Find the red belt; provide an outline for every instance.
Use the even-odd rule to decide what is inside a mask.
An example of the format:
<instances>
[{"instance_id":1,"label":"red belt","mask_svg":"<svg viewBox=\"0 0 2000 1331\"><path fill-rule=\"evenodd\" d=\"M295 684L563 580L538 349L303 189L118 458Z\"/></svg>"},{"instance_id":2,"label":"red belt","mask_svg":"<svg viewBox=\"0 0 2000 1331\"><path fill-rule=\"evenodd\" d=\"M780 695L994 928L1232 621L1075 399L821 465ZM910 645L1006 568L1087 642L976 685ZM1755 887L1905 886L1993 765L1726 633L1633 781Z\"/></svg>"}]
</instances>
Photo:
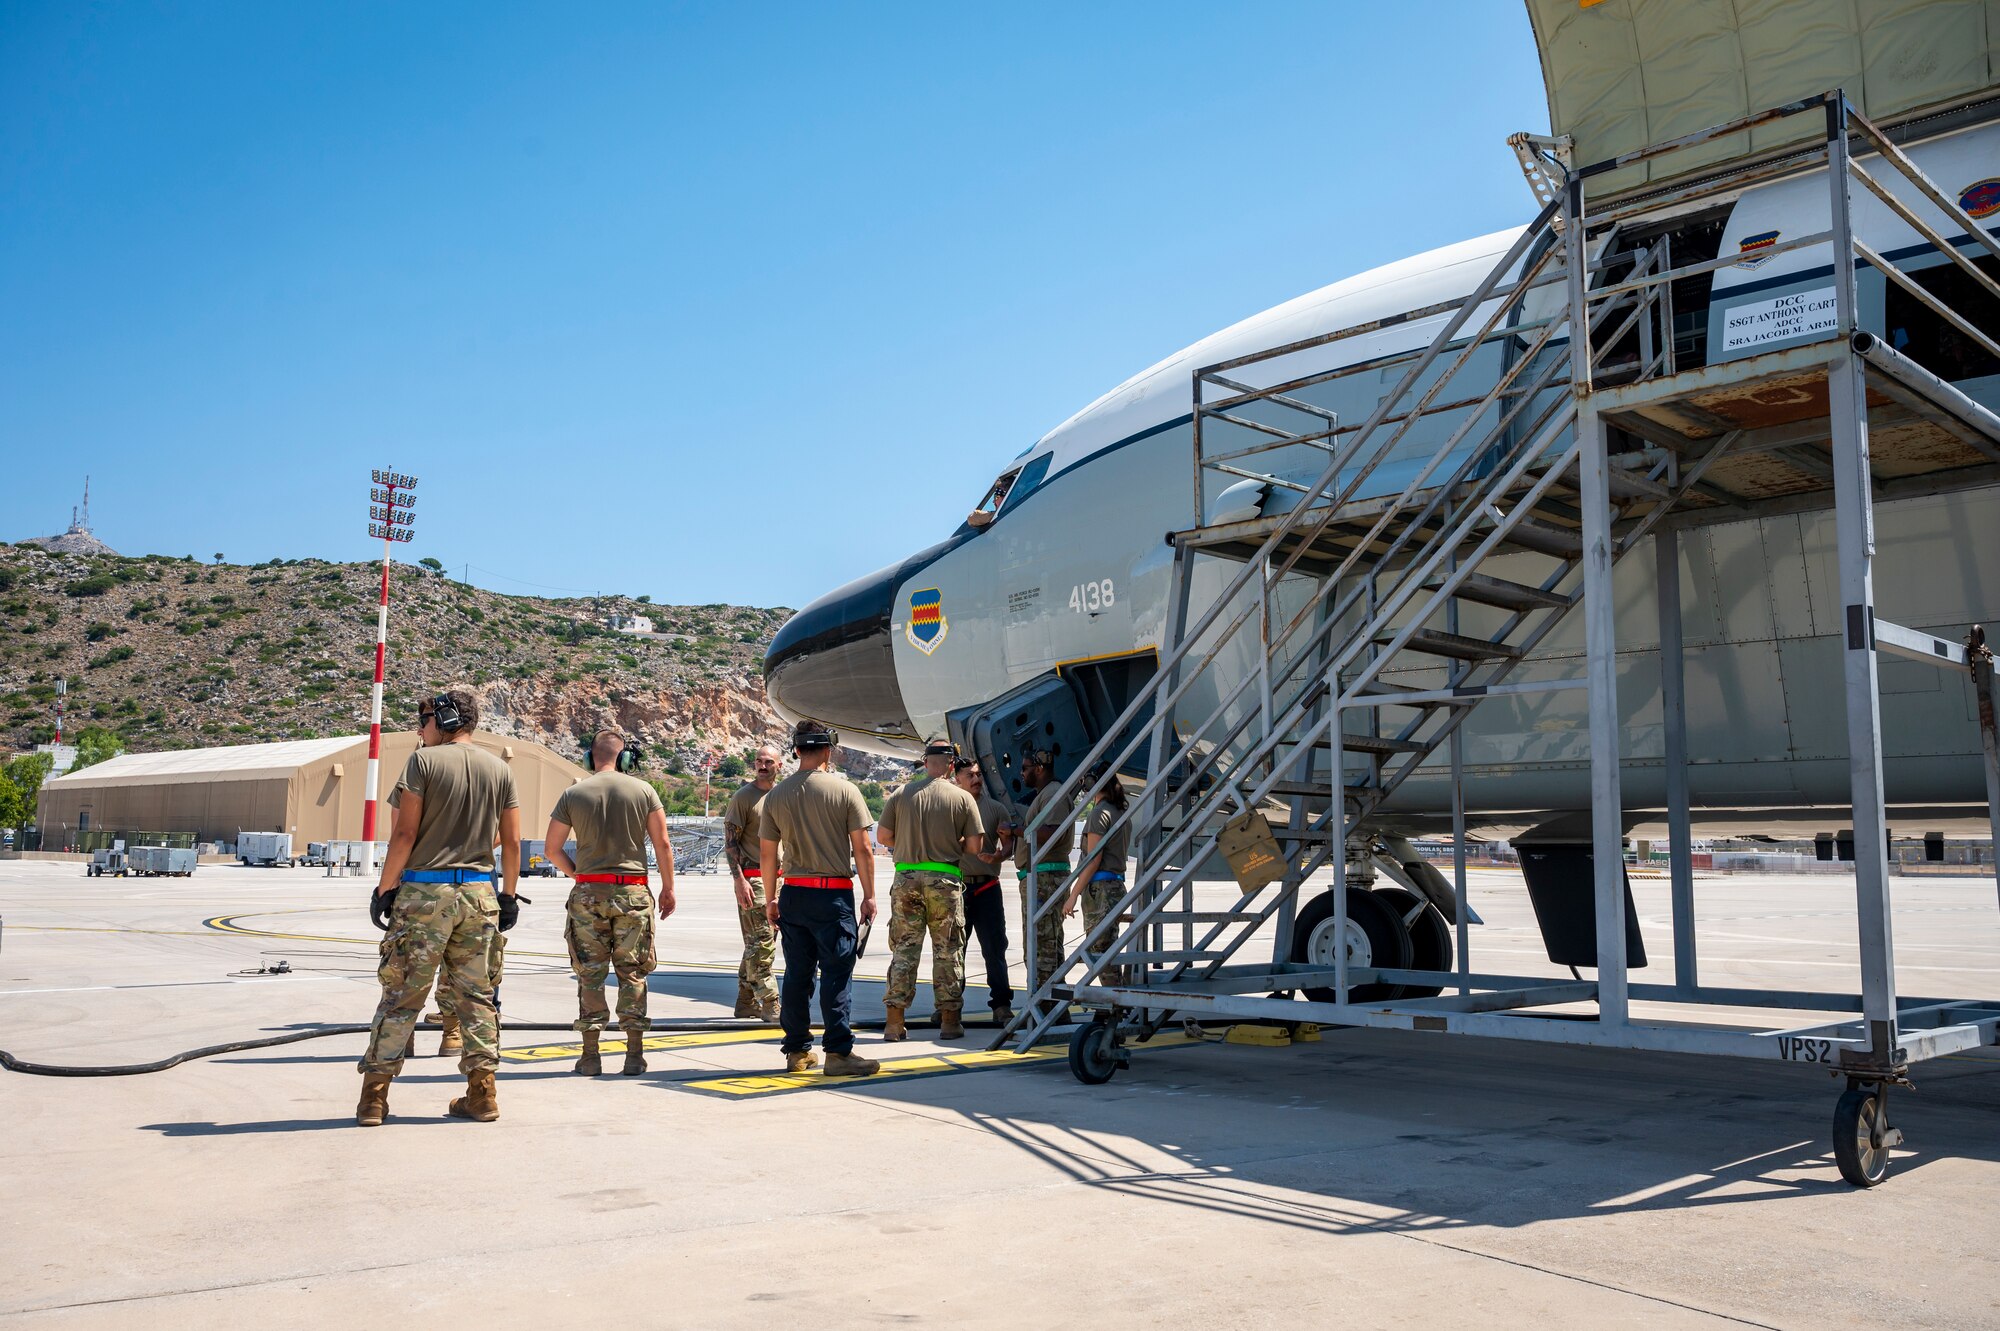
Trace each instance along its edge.
<instances>
[{"instance_id":1,"label":"red belt","mask_svg":"<svg viewBox=\"0 0 2000 1331\"><path fill-rule=\"evenodd\" d=\"M746 867L739 870L745 878L752 878L761 879L761 868L755 867Z\"/></svg>"},{"instance_id":2,"label":"red belt","mask_svg":"<svg viewBox=\"0 0 2000 1331\"><path fill-rule=\"evenodd\" d=\"M966 878L964 885L969 895L984 891L999 882L999 878L995 876L981 879Z\"/></svg>"},{"instance_id":3,"label":"red belt","mask_svg":"<svg viewBox=\"0 0 2000 1331\"><path fill-rule=\"evenodd\" d=\"M644 874L635 875L629 874L577 874L573 881L579 885L604 884L626 886L646 886L649 882L648 876Z\"/></svg>"},{"instance_id":4,"label":"red belt","mask_svg":"<svg viewBox=\"0 0 2000 1331\"><path fill-rule=\"evenodd\" d=\"M783 885L811 888L840 889L851 889L853 882L852 876L795 876L787 875L782 878Z\"/></svg>"}]
</instances>

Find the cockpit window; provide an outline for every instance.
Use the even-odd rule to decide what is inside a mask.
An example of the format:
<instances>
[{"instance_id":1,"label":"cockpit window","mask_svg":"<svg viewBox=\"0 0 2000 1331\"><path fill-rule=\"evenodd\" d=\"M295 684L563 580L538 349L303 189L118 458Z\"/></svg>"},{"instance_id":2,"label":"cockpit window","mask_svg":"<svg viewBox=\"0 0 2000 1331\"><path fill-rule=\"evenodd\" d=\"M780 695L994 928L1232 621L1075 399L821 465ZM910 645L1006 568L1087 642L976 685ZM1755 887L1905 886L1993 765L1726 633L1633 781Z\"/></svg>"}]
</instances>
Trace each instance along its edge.
<instances>
[{"instance_id":1,"label":"cockpit window","mask_svg":"<svg viewBox=\"0 0 2000 1331\"><path fill-rule=\"evenodd\" d=\"M1046 475L1052 454L1043 454L1024 465L1010 468L999 476L967 519L968 525L978 529L990 524L999 513L1016 504L1039 485Z\"/></svg>"},{"instance_id":2,"label":"cockpit window","mask_svg":"<svg viewBox=\"0 0 2000 1331\"><path fill-rule=\"evenodd\" d=\"M1047 474L1053 454L1045 453L1030 461L1015 474L1012 483L1002 501L1002 508L1016 506L1040 485Z\"/></svg>"}]
</instances>

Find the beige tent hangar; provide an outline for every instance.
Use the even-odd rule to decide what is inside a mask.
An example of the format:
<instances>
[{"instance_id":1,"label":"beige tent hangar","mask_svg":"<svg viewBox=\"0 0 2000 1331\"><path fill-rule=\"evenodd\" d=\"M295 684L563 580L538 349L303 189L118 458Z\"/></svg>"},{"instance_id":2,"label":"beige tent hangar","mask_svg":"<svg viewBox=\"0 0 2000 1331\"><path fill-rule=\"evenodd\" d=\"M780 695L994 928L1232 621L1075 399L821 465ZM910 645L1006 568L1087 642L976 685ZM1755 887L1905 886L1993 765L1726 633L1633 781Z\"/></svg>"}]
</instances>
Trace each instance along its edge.
<instances>
[{"instance_id":1,"label":"beige tent hangar","mask_svg":"<svg viewBox=\"0 0 2000 1331\"><path fill-rule=\"evenodd\" d=\"M1836 88L1843 89L1863 114L1883 125L1925 116L1989 94L2000 78L2000 0L1527 0L1547 87L1552 131L1573 138L1573 164L1589 164ZM1824 126L1796 116L1592 181L1593 194L1626 189L1700 165L1823 134Z\"/></svg>"},{"instance_id":2,"label":"beige tent hangar","mask_svg":"<svg viewBox=\"0 0 2000 1331\"><path fill-rule=\"evenodd\" d=\"M242 831L289 831L301 853L308 842L360 838L367 757L366 736L345 737L126 755L45 782L38 801L38 820L47 844L57 844L64 833L81 830L192 833L198 841L230 842ZM513 770L521 801L523 835L538 836L559 793L584 775L580 765L533 741L475 732L471 742L505 759ZM408 732L383 736L381 790L385 802L376 836L386 841L390 822L385 800L417 742Z\"/></svg>"}]
</instances>

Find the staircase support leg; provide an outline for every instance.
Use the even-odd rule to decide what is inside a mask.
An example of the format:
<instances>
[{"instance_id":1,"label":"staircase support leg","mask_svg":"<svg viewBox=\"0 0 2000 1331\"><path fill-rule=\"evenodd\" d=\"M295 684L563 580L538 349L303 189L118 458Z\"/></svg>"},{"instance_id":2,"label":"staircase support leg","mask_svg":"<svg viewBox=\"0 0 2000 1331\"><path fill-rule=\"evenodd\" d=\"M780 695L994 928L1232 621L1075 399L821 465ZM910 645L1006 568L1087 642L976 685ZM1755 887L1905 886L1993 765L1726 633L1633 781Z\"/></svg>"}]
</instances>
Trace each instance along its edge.
<instances>
[{"instance_id":1,"label":"staircase support leg","mask_svg":"<svg viewBox=\"0 0 2000 1331\"><path fill-rule=\"evenodd\" d=\"M1690 994L1699 987L1691 854L1691 824L1678 540L1674 529L1660 530L1653 538L1656 553L1662 712L1665 752L1675 987Z\"/></svg>"}]
</instances>

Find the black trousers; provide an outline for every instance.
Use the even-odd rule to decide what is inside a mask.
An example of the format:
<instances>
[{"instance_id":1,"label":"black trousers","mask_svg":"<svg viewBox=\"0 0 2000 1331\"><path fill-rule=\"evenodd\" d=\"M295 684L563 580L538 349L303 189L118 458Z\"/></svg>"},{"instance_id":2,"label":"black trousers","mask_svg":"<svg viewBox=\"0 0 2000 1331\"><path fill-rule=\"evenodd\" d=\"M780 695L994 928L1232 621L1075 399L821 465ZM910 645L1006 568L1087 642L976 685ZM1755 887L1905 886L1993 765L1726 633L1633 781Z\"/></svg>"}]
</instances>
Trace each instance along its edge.
<instances>
[{"instance_id":1,"label":"black trousers","mask_svg":"<svg viewBox=\"0 0 2000 1331\"><path fill-rule=\"evenodd\" d=\"M780 990L780 1023L784 1033L782 1048L787 1054L808 1051L812 1046L811 1007L816 975L821 984L820 1009L824 1027L823 1044L828 1053L847 1054L855 1044L851 1024L851 985L858 931L854 890L783 886L779 893L779 935L786 966Z\"/></svg>"},{"instance_id":2,"label":"black trousers","mask_svg":"<svg viewBox=\"0 0 2000 1331\"><path fill-rule=\"evenodd\" d=\"M1006 913L1006 893L996 878L975 889L972 882L967 883L964 899L968 943L975 935L984 959L991 1005L1011 1005L1013 992L1008 975Z\"/></svg>"}]
</instances>

